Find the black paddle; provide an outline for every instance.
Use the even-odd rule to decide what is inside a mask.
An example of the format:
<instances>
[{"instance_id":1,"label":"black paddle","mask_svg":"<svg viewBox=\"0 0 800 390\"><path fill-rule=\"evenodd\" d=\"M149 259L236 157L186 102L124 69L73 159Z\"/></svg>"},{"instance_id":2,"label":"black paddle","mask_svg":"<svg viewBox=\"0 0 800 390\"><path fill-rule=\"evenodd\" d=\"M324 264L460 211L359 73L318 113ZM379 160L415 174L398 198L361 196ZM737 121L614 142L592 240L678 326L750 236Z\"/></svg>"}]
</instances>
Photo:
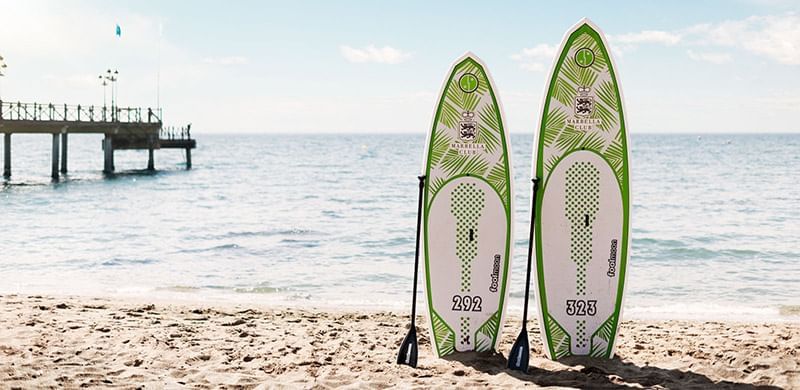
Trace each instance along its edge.
<instances>
[{"instance_id":1,"label":"black paddle","mask_svg":"<svg viewBox=\"0 0 800 390\"><path fill-rule=\"evenodd\" d=\"M508 363L508 369L520 371L527 373L529 365L529 348L528 334L526 326L527 324L528 304L532 258L532 254L534 243L534 226L536 211L536 201L538 186L538 178L532 178L533 185L529 242L525 291L524 308L522 325L522 329L509 354Z\"/></svg>"},{"instance_id":2,"label":"black paddle","mask_svg":"<svg viewBox=\"0 0 800 390\"><path fill-rule=\"evenodd\" d=\"M418 347L415 322L416 310L416 301L419 257L421 221L425 176L418 176L419 182L418 209L416 237L416 244L414 270L413 289L412 301L411 320L409 332L403 340L398 353L397 364L404 364L416 368L418 355Z\"/></svg>"}]
</instances>

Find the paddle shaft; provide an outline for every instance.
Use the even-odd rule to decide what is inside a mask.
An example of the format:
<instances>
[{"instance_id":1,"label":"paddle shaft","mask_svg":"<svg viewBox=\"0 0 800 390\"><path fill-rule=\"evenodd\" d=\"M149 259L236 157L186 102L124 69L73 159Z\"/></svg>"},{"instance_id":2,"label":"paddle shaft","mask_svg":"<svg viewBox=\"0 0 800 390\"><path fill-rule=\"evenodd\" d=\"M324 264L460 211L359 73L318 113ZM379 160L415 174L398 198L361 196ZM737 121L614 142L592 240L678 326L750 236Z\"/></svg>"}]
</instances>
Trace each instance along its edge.
<instances>
[{"instance_id":1,"label":"paddle shaft","mask_svg":"<svg viewBox=\"0 0 800 390\"><path fill-rule=\"evenodd\" d=\"M416 239L415 260L413 282L413 289L412 304L411 319L412 325L413 327L415 322L416 308L417 285L418 281L418 269L419 261L420 243L421 223L423 200L423 195L425 180L426 176L423 175L418 177L419 181L418 206L417 224L416 231Z\"/></svg>"},{"instance_id":2,"label":"paddle shaft","mask_svg":"<svg viewBox=\"0 0 800 390\"><path fill-rule=\"evenodd\" d=\"M526 329L528 310L529 293L532 259L532 255L534 243L534 228L536 213L537 194L538 186L538 178L532 178L533 186L531 208L531 216L529 236L529 242L527 263L526 282L523 319L523 329Z\"/></svg>"}]
</instances>

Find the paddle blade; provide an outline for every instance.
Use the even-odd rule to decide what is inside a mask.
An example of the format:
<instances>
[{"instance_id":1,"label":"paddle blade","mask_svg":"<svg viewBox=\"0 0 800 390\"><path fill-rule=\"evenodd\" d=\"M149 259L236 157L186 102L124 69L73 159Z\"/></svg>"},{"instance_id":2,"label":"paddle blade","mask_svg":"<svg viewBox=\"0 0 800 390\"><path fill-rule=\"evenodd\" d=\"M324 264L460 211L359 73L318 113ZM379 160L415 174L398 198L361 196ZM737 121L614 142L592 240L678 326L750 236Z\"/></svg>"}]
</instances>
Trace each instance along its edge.
<instances>
[{"instance_id":1,"label":"paddle blade","mask_svg":"<svg viewBox=\"0 0 800 390\"><path fill-rule=\"evenodd\" d=\"M509 353L508 362L508 368L512 370L521 371L527 373L529 365L529 342L526 328L524 326Z\"/></svg>"},{"instance_id":2,"label":"paddle blade","mask_svg":"<svg viewBox=\"0 0 800 390\"><path fill-rule=\"evenodd\" d=\"M397 360L397 364L404 364L416 368L417 364L418 350L416 327L412 325L402 343L399 350Z\"/></svg>"}]
</instances>

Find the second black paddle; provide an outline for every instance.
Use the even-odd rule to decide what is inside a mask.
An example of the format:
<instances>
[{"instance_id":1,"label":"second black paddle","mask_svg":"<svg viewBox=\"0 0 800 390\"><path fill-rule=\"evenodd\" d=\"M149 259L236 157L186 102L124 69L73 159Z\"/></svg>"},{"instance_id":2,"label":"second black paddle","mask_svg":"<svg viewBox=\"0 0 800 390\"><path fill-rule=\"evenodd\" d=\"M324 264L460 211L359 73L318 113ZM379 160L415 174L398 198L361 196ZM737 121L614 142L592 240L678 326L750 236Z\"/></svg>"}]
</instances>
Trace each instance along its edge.
<instances>
[{"instance_id":1,"label":"second black paddle","mask_svg":"<svg viewBox=\"0 0 800 390\"><path fill-rule=\"evenodd\" d=\"M529 361L530 347L528 338L527 325L528 306L532 260L532 255L534 243L534 228L536 212L536 204L538 185L538 178L532 178L533 186L531 205L531 215L527 264L524 306L523 313L522 329L509 354L508 361L508 369L520 371L527 373L529 365Z\"/></svg>"}]
</instances>

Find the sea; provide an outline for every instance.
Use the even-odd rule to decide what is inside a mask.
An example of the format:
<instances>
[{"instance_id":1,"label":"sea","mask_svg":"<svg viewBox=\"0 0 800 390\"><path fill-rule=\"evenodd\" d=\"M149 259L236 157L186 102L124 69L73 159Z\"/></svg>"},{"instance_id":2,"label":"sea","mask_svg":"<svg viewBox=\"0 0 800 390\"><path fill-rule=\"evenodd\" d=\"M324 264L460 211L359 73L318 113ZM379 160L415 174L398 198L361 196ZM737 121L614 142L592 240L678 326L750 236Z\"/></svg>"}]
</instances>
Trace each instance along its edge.
<instances>
[{"instance_id":1,"label":"sea","mask_svg":"<svg viewBox=\"0 0 800 390\"><path fill-rule=\"evenodd\" d=\"M418 179L425 140L422 134L393 134L239 135L199 134L191 171L186 169L183 151L157 151L155 173L146 172L147 154L142 151L117 151L114 176L104 176L100 136L72 134L69 141L69 173L56 182L50 181L51 139L45 136L14 135L12 141L12 178L0 182L0 294L41 294L245 303L299 307L408 310L411 300ZM624 317L640 318L800 322L800 135L758 134L636 134L631 137L632 217L632 251L629 261ZM514 238L509 314L522 315L529 218L532 134L511 135L515 195ZM424 308L422 291L417 295Z\"/></svg>"}]
</instances>

